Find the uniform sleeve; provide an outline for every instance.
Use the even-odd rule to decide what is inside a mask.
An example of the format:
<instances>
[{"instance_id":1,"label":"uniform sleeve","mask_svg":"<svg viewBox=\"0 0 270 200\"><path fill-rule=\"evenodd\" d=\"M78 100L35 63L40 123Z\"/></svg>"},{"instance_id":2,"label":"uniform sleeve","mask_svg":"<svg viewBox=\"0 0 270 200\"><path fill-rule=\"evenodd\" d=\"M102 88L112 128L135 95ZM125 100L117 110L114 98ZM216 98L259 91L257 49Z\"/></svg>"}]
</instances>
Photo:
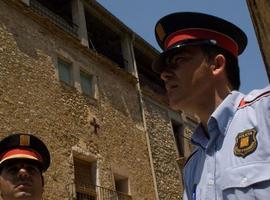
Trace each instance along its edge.
<instances>
[{"instance_id":1,"label":"uniform sleeve","mask_svg":"<svg viewBox=\"0 0 270 200\"><path fill-rule=\"evenodd\" d=\"M270 199L270 180L266 180L268 181L263 181L244 188L229 188L223 191L223 200L263 200Z\"/></svg>"},{"instance_id":2,"label":"uniform sleeve","mask_svg":"<svg viewBox=\"0 0 270 200\"><path fill-rule=\"evenodd\" d=\"M258 125L257 129L259 130L257 138L258 142L258 146L254 153L254 161L249 163L249 165L239 167L227 171L226 176L224 176L225 182L224 186L222 189L223 200L263 200L270 199L270 152L269 148L270 140L270 102L269 89L267 89L266 96L261 98L257 101L250 105L255 111L251 117L252 119L256 117Z\"/></svg>"}]
</instances>

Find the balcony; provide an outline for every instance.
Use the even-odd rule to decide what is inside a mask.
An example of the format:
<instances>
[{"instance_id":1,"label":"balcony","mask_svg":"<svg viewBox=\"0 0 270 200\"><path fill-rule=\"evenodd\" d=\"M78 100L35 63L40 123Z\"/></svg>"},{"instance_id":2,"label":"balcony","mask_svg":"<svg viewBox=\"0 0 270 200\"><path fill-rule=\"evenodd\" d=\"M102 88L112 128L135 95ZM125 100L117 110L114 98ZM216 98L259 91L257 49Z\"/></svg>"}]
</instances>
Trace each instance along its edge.
<instances>
[{"instance_id":1,"label":"balcony","mask_svg":"<svg viewBox=\"0 0 270 200\"><path fill-rule=\"evenodd\" d=\"M75 187L73 184L73 188L76 188L76 195L73 193L72 196L74 197L76 196L76 200L132 200L132 198L130 195L106 188L100 186L92 185L88 185L80 186L76 185Z\"/></svg>"},{"instance_id":2,"label":"balcony","mask_svg":"<svg viewBox=\"0 0 270 200\"><path fill-rule=\"evenodd\" d=\"M43 17L48 19L53 23L65 31L76 37L77 37L78 33L78 26L69 20L65 19L48 8L37 0L30 0L30 8L36 13Z\"/></svg>"}]
</instances>

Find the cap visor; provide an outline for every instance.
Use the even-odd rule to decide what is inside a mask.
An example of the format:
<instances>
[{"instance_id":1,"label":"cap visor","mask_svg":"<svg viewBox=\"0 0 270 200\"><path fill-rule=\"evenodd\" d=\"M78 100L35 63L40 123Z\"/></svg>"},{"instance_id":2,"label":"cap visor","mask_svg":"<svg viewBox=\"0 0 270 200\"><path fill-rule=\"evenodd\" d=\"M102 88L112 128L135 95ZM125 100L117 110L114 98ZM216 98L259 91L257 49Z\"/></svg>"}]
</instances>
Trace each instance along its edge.
<instances>
[{"instance_id":1,"label":"cap visor","mask_svg":"<svg viewBox=\"0 0 270 200\"><path fill-rule=\"evenodd\" d=\"M38 159L32 156L23 154L16 154L18 155L14 155L7 157L4 159L0 161L0 165L5 161L13 159L24 159L35 160L39 162L40 162Z\"/></svg>"}]
</instances>

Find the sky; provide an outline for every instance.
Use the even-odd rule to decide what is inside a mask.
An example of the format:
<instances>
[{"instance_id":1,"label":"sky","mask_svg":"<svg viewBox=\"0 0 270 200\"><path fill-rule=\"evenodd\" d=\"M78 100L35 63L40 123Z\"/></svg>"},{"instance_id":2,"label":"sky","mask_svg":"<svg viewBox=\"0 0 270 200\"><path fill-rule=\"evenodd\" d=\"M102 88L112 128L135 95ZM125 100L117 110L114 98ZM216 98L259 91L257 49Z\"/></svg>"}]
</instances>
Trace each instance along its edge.
<instances>
[{"instance_id":1,"label":"sky","mask_svg":"<svg viewBox=\"0 0 270 200\"><path fill-rule=\"evenodd\" d=\"M158 50L161 51L155 39L154 32L154 28L157 21L162 17L170 13L188 11L205 13L217 16L227 20L233 23L242 29L247 34L248 40L248 44L246 49L243 54L240 55L239 59L241 83L240 92L247 93L254 89L263 88L269 83L259 47L247 5L245 0L96 0L98 2L133 31Z\"/></svg>"}]
</instances>

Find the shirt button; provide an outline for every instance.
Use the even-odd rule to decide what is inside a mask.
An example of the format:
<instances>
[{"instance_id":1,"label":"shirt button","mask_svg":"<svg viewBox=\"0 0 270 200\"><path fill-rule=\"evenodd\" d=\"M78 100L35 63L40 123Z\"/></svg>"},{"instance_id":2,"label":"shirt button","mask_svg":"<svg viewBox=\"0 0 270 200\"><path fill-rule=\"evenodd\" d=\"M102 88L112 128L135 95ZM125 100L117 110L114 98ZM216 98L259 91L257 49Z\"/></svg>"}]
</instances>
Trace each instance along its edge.
<instances>
[{"instance_id":1,"label":"shirt button","mask_svg":"<svg viewBox=\"0 0 270 200\"><path fill-rule=\"evenodd\" d=\"M210 186L214 185L214 181L215 180L211 179L208 181L208 185L210 185Z\"/></svg>"},{"instance_id":2,"label":"shirt button","mask_svg":"<svg viewBox=\"0 0 270 200\"><path fill-rule=\"evenodd\" d=\"M243 179L242 177L241 184L241 185L245 185L248 179L246 178L248 177L244 177Z\"/></svg>"}]
</instances>

